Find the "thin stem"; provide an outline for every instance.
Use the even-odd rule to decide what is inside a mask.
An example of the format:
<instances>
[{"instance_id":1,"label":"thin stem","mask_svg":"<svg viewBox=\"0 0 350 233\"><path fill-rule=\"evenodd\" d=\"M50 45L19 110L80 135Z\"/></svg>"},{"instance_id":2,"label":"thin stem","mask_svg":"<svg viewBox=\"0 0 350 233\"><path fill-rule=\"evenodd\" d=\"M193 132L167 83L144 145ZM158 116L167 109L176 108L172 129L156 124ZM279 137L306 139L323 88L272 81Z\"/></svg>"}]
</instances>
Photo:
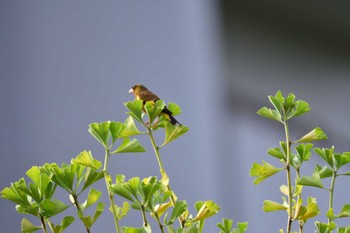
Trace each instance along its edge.
<instances>
[{"instance_id":1,"label":"thin stem","mask_svg":"<svg viewBox=\"0 0 350 233\"><path fill-rule=\"evenodd\" d=\"M299 233L303 233L304 220L303 222L303 220L299 220ZM297 181L300 177L300 167L297 167L296 170L296 175ZM298 201L297 199L297 204L299 201L300 198L301 200L301 193L299 193L297 197Z\"/></svg>"},{"instance_id":2,"label":"thin stem","mask_svg":"<svg viewBox=\"0 0 350 233\"><path fill-rule=\"evenodd\" d=\"M80 204L79 203L78 198L76 194L72 194L73 200L74 198L74 203L78 211L81 211L82 215L83 214L81 210ZM84 225L86 229L87 233L90 233L90 229L84 222Z\"/></svg>"},{"instance_id":3,"label":"thin stem","mask_svg":"<svg viewBox=\"0 0 350 233\"><path fill-rule=\"evenodd\" d=\"M162 161L160 157L159 148L156 144L153 136L152 130L148 127L147 126L148 131L148 135L149 135L152 146L155 152L155 153L159 167L162 173L163 172L165 171L164 168Z\"/></svg>"},{"instance_id":4,"label":"thin stem","mask_svg":"<svg viewBox=\"0 0 350 233\"><path fill-rule=\"evenodd\" d=\"M148 223L146 216L145 209L143 205L141 205L141 210L143 221L145 227L147 227Z\"/></svg>"},{"instance_id":5,"label":"thin stem","mask_svg":"<svg viewBox=\"0 0 350 233\"><path fill-rule=\"evenodd\" d=\"M119 221L117 216L117 212L114 203L114 193L110 191L110 179L108 171L108 165L110 153L109 154L109 149L106 149L105 152L104 168L103 169L106 186L107 189L110 202L112 211L113 214L116 231L117 233L121 233L121 231L119 225Z\"/></svg>"},{"instance_id":6,"label":"thin stem","mask_svg":"<svg viewBox=\"0 0 350 233\"><path fill-rule=\"evenodd\" d=\"M45 223L45 219L42 215L40 218L40 219L43 230L44 233L47 233L47 228Z\"/></svg>"},{"instance_id":7,"label":"thin stem","mask_svg":"<svg viewBox=\"0 0 350 233\"><path fill-rule=\"evenodd\" d=\"M290 163L290 143L289 132L288 123L286 119L286 115L285 114L284 119L285 119L283 124L284 124L285 135L286 139L286 146L287 144L286 151L286 156L287 156L286 160L287 160L285 165L286 171L287 180L288 192L288 203L289 209L288 213L287 232L285 233L290 233L291 231L292 219L293 215L292 202L292 186L291 182Z\"/></svg>"},{"instance_id":8,"label":"thin stem","mask_svg":"<svg viewBox=\"0 0 350 233\"><path fill-rule=\"evenodd\" d=\"M160 170L163 179L164 175L166 178L168 177L164 168L160 155L159 151L159 147L157 145L153 136L152 130L151 127L148 127L145 125L148 131L148 134L153 148L155 153ZM172 191L170 187L169 182L166 186L168 190L172 192L172 194L170 197L172 205L175 206L176 200L177 199L175 195ZM184 228L184 223L179 216L179 221L182 228Z\"/></svg>"},{"instance_id":9,"label":"thin stem","mask_svg":"<svg viewBox=\"0 0 350 233\"><path fill-rule=\"evenodd\" d=\"M156 144L153 136L152 131L150 128L147 128L151 143L155 153L160 170L162 177L165 175L167 176L166 172L163 165L160 155L159 148ZM175 205L176 199L176 198L173 193L171 196L171 201L173 205ZM168 191L172 191L169 184L167 186Z\"/></svg>"},{"instance_id":10,"label":"thin stem","mask_svg":"<svg viewBox=\"0 0 350 233\"><path fill-rule=\"evenodd\" d=\"M303 229L304 225L303 220L299 220L299 233L303 233Z\"/></svg>"},{"instance_id":11,"label":"thin stem","mask_svg":"<svg viewBox=\"0 0 350 233\"><path fill-rule=\"evenodd\" d=\"M329 191L330 191L329 200L329 209L332 209L333 207L334 190L335 184L335 180L337 175L337 171L335 170L334 169L332 177L331 184ZM328 218L328 223L329 225L332 221L332 219L330 218Z\"/></svg>"},{"instance_id":12,"label":"thin stem","mask_svg":"<svg viewBox=\"0 0 350 233\"><path fill-rule=\"evenodd\" d=\"M158 223L160 229L162 233L164 233L164 228L159 217L157 212L153 213L155 214L155 217Z\"/></svg>"}]
</instances>

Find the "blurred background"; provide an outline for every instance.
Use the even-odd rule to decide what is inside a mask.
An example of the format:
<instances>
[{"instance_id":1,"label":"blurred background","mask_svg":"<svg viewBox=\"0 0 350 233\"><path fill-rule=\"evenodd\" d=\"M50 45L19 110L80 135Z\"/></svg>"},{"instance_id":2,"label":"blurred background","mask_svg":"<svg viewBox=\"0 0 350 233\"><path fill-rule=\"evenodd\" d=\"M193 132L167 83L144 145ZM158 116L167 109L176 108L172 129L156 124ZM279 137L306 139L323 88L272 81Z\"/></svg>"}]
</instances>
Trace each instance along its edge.
<instances>
[{"instance_id":1,"label":"blurred background","mask_svg":"<svg viewBox=\"0 0 350 233\"><path fill-rule=\"evenodd\" d=\"M315 145L325 147L334 145L338 152L349 151L350 81L350 3L345 1L304 1L300 3L268 1L261 2L196 0L192 1L69 1L23 1L15 0L0 2L0 119L2 126L0 133L0 190L21 178L30 167L48 162L67 163L83 150L91 150L96 159L103 159L103 149L87 131L89 123L108 120L124 121L126 117L124 103L134 98L128 91L133 84L142 83L155 92L165 101L178 103L184 112L176 118L191 129L188 133L162 150L164 165L171 179L171 184L180 199L185 199L191 208L197 200L215 200L222 208L220 213L206 222L206 232L219 232L215 225L224 217L240 221L249 221L249 232L276 232L285 226L286 218L284 214L265 214L262 210L263 199L280 200L279 186L285 183L283 178L274 177L257 186L253 185L253 178L248 177L252 162L264 160L277 165L276 161L268 157L266 152L269 147L276 147L284 135L282 126L255 115L261 106L270 106L267 97L280 90L286 95L291 92L311 105L311 112L291 123L291 137L295 140L318 125L327 133L329 140ZM147 138L140 138L148 153L119 155L111 158L110 173L124 173L127 177L159 175L157 163ZM2 232L20 232L20 221L24 216L17 214L13 204L6 200L0 200L1 224ZM106 210L92 231L113 232L112 215ZM343 198L342 202L349 202L346 179L339 179L336 189L336 198ZM327 193L313 189L307 189L310 195L319 196L321 202L327 198ZM66 232L82 232L81 223L77 221ZM305 167L305 175L311 174L316 162L321 162L316 159ZM122 222L139 228L141 217ZM311 220L304 231L314 232ZM328 207L320 206L323 215ZM103 181L100 188L104 190Z\"/></svg>"}]
</instances>

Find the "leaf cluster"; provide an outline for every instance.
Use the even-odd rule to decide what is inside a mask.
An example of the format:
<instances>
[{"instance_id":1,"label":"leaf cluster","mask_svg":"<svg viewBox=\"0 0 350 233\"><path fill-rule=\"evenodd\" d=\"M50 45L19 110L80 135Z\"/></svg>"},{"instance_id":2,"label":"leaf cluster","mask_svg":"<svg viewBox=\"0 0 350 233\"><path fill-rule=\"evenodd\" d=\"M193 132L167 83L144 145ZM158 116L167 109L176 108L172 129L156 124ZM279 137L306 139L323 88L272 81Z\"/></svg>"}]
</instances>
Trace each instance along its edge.
<instances>
[{"instance_id":1,"label":"leaf cluster","mask_svg":"<svg viewBox=\"0 0 350 233\"><path fill-rule=\"evenodd\" d=\"M286 171L287 185L282 185L280 190L284 196L282 198L283 202L279 203L274 201L265 200L263 209L267 212L276 211L286 211L288 214L288 223L286 229L287 232L291 232L291 225L292 221L299 221L299 233L303 232L303 226L308 220L317 216L320 212L316 198L312 197L307 197L307 204L303 205L302 191L304 186L309 186L328 190L330 194L330 200L328 214L327 212L328 223L321 223L316 220L315 225L319 233L331 232L336 228L335 219L349 216L349 205L345 204L339 214L334 214L333 209L333 199L335 178L339 176L346 176L350 175L350 171L340 172L339 169L350 163L350 152L338 153L334 153L334 147L330 148L314 148L312 142L327 139L327 136L320 127L316 127L294 142L289 139L289 120L297 116L301 116L310 110L309 104L302 100L296 100L294 94L290 93L287 97L283 97L282 93L278 91L275 96L268 96L273 108L263 107L256 113L264 117L278 122L284 125L286 140L279 143L279 147L271 148L267 151L269 155L279 160L282 165L278 167L264 161L260 164L255 162L250 171L250 175L256 178L253 184L258 184L283 170ZM300 170L303 163L308 162L313 154L318 155L326 164L325 166L317 165L311 176L301 176ZM326 189L322 180L326 178L332 178L331 187ZM293 186L292 182L292 178L291 168L294 168L295 182ZM348 227L343 228L338 228L338 232L346 232Z\"/></svg>"},{"instance_id":2,"label":"leaf cluster","mask_svg":"<svg viewBox=\"0 0 350 233\"><path fill-rule=\"evenodd\" d=\"M40 167L34 166L25 173L30 180L28 185L23 177L19 181L12 183L10 187L4 188L1 192L1 197L9 200L17 204L16 211L22 214L29 214L38 218L42 221L47 221L53 233L61 232L67 228L70 224L74 222L74 217L70 216L65 216L60 224L56 225L48 219L59 214L71 206L53 197L57 187L61 188L69 194L71 201L77 207L77 214L86 227L90 228L93 224L103 212L104 204L100 202L98 203L93 217L88 216L84 216L83 211L97 202L101 196L101 192L93 188L90 188L86 199L81 205L78 201L78 197L87 189L103 177L103 172L85 166L73 163L69 164L63 164L59 166L53 163L51 164L46 164ZM25 217L22 221L22 232L32 232L44 228L44 226L36 226L27 219ZM82 152L83 155L88 152Z\"/></svg>"},{"instance_id":3,"label":"leaf cluster","mask_svg":"<svg viewBox=\"0 0 350 233\"><path fill-rule=\"evenodd\" d=\"M24 217L21 224L23 233L29 233L41 230L46 233L48 226L53 233L61 233L74 222L76 217L81 221L88 233L104 211L105 203L100 201L102 192L93 187L95 183L104 178L110 203L109 209L113 215L117 233L148 233L152 232L151 224L147 218L152 217L156 221L161 232L178 233L199 233L203 232L205 221L219 212L220 208L215 202L209 200L196 202L194 206L197 212L193 215L189 212L187 202L183 200L179 200L170 186L170 180L162 164L159 149L183 135L190 129L182 125L173 126L162 112L165 106L175 115L182 113L180 107L174 103L170 103L166 106L164 102L160 100L156 102L145 102L136 100L125 103L128 116L124 122L108 121L90 123L88 129L89 133L101 144L105 151L104 163L95 158L90 151L85 150L80 153L67 164L58 165L54 163L41 166L34 166L26 172L29 183L23 178L0 191L1 197L15 203L17 211L22 214L29 214L38 218L41 225L37 226ZM161 179L153 176L142 179L136 176L126 181L124 174L116 175L114 183L108 170L109 157L114 154L145 152L144 148L135 136L148 135L151 140L160 169ZM120 228L119 221L126 217L131 209L141 213L143 225L139 228L126 226ZM218 225L220 232L235 233L242 233L246 231L248 223L239 223L237 228L232 228L233 220L224 219ZM51 221L52 217L60 214L70 207L76 208L76 216L63 216L61 223L55 224ZM57 188L64 190L69 196L70 204L55 198ZM153 137L153 131L164 130L164 140L158 146ZM114 199L115 195L126 200L120 205L116 204ZM86 209L94 207L92 215L86 215ZM81 198L84 192L87 198ZM145 130L139 130L140 125ZM179 221L177 226L175 220Z\"/></svg>"}]
</instances>

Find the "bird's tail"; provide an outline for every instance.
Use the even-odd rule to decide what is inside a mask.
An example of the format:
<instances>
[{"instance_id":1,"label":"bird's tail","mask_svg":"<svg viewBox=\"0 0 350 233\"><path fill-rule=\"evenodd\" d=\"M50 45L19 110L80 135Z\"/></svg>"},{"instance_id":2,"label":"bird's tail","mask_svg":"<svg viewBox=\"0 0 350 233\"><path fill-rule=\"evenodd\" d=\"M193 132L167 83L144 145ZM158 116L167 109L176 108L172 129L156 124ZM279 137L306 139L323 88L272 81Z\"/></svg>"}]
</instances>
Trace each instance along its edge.
<instances>
[{"instance_id":1,"label":"bird's tail","mask_svg":"<svg viewBox=\"0 0 350 233\"><path fill-rule=\"evenodd\" d=\"M175 118L171 115L169 115L171 124L174 125L179 124L181 126L182 125L179 121L175 120L177 119Z\"/></svg>"},{"instance_id":2,"label":"bird's tail","mask_svg":"<svg viewBox=\"0 0 350 233\"><path fill-rule=\"evenodd\" d=\"M181 126L182 124L178 121L177 121L175 117L172 116L172 113L168 108L164 107L164 109L162 111L166 116L169 120L172 125L180 124L179 125Z\"/></svg>"}]
</instances>

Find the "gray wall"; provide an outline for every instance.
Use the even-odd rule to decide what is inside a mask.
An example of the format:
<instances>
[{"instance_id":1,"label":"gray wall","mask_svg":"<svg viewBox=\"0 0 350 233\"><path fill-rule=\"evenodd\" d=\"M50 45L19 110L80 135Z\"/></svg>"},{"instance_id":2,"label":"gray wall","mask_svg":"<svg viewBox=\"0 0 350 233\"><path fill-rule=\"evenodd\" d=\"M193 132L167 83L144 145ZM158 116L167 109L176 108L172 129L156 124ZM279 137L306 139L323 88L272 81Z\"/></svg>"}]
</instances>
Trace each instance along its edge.
<instances>
[{"instance_id":1,"label":"gray wall","mask_svg":"<svg viewBox=\"0 0 350 233\"><path fill-rule=\"evenodd\" d=\"M226 154L223 159L217 160L222 171L227 171L226 181L237 186L224 193L224 201L236 195L240 201L225 209L230 211L226 215L233 216L250 221L250 232L278 232L279 228L284 227L286 222L286 216L280 213L262 213L262 204L265 199L281 201L280 185L285 184L285 179L274 177L257 186L252 185L252 179L247 174L253 162L264 160L278 166L279 162L268 156L266 152L268 148L277 147L279 141L284 138L283 128L274 122L257 116L255 112L262 106L271 106L266 95L274 95L279 89L286 95L291 91L300 99L307 101L311 107L311 112L290 122L291 138L295 140L318 125L328 134L329 140L315 143L319 147L330 147L334 145L337 152L349 151L350 129L348 121L350 114L349 106L350 42L350 5L344 2L308 1L302 3L269 1L259 2L235 1L221 1L223 16L223 51L226 67L224 76L228 92L227 102L231 107L225 122L229 129L225 134L232 136L224 138L220 143L233 153ZM335 194L342 201L335 204L335 208L338 212L343 204L348 203L349 180L345 178L338 178ZM318 197L322 216L319 220L325 220L324 216L327 210L327 192L305 187L306 195ZM314 161L304 167L301 174L311 174L316 163L325 164L314 156ZM313 220L306 224L305 232L314 232ZM350 225L347 218L342 224Z\"/></svg>"},{"instance_id":2,"label":"gray wall","mask_svg":"<svg viewBox=\"0 0 350 233\"><path fill-rule=\"evenodd\" d=\"M109 120L124 121L126 117L124 103L134 98L128 91L134 83L143 83L165 100L174 102L182 106L183 114L177 119L190 128L190 132L162 150L165 166L171 178L172 187L178 194L179 198L188 200L190 207L198 200L215 199L214 189L207 184L216 185L211 167L214 159L211 147L213 110L206 105L215 103L215 97L203 101L203 91L214 95L218 93L215 82L217 57L216 41L215 10L208 1L179 1L168 3L160 1L150 2L101 1L2 1L0 9L1 67L0 71L1 81L1 122L3 127L0 134L2 168L0 172L2 188L24 176L25 171L34 165L41 165L46 162L67 163L80 152L85 149L90 150L99 159L103 160L103 150L87 132L88 124L92 122ZM124 155L111 159L111 173L124 173L129 178L133 176L147 177L151 175L159 175L157 163L148 140L141 139L148 152L144 154ZM1 199L1 232L19 232L20 221L23 216L17 215L13 204ZM114 228L110 214L107 210L96 226L99 231L112 232ZM82 224L77 223L67 232L78 232ZM128 223L139 227L140 215ZM213 88L215 92L206 91Z\"/></svg>"}]
</instances>

